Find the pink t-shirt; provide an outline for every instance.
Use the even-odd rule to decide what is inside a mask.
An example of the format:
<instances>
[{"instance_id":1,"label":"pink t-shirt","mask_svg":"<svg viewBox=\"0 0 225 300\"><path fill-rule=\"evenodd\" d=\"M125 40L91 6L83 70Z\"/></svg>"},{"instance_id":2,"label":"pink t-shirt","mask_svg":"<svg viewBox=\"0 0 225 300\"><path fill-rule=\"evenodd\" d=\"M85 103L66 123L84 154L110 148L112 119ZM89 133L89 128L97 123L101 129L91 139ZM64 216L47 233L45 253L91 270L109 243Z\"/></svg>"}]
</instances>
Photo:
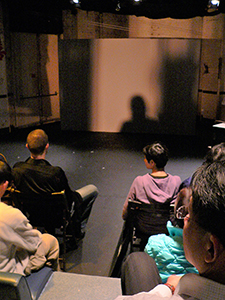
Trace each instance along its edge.
<instances>
[{"instance_id":1,"label":"pink t-shirt","mask_svg":"<svg viewBox=\"0 0 225 300\"><path fill-rule=\"evenodd\" d=\"M136 199L142 202L147 203L151 203L155 201L161 203L174 202L177 196L181 181L180 177L176 175L172 175L167 173L167 177L156 177L150 176L152 175L148 173L142 176L137 176L134 180L131 186L123 208L123 219L126 219L127 213L128 201L129 199L134 200Z\"/></svg>"}]
</instances>

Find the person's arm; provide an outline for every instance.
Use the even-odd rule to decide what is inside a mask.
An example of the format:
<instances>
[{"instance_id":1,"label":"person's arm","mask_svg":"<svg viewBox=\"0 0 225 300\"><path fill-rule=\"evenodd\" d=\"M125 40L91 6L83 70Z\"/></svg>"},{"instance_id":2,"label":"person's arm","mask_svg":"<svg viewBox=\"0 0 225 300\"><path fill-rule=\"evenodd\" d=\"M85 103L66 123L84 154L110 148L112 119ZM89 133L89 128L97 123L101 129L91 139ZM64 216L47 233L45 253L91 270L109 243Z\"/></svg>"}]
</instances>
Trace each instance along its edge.
<instances>
[{"instance_id":1,"label":"person's arm","mask_svg":"<svg viewBox=\"0 0 225 300\"><path fill-rule=\"evenodd\" d=\"M119 296L114 300L158 300L162 299L163 300L167 300L171 299L172 295L171 291L170 290L167 286L163 284L160 284L155 287L155 288L148 292L143 292L130 296Z\"/></svg>"},{"instance_id":2,"label":"person's arm","mask_svg":"<svg viewBox=\"0 0 225 300\"><path fill-rule=\"evenodd\" d=\"M174 176L176 177L176 185L174 190L174 194L173 194L171 203L175 203L176 200L180 190L181 180L182 179L178 176Z\"/></svg>"},{"instance_id":3,"label":"person's arm","mask_svg":"<svg viewBox=\"0 0 225 300\"><path fill-rule=\"evenodd\" d=\"M168 300L172 297L178 284L180 279L183 276L172 275L166 280L168 281L164 284L159 284L154 288L148 292L142 292L132 296L120 296L115 299L117 300L124 300L122 299L131 300L160 300L158 299Z\"/></svg>"},{"instance_id":4,"label":"person's arm","mask_svg":"<svg viewBox=\"0 0 225 300\"><path fill-rule=\"evenodd\" d=\"M71 207L73 200L73 193L74 193L72 189L71 189L69 185L68 180L65 173L61 167L56 167L58 168L58 172L57 176L56 176L59 183L59 189L62 190L60 191L65 190L65 192L68 203L69 208Z\"/></svg>"},{"instance_id":5,"label":"person's arm","mask_svg":"<svg viewBox=\"0 0 225 300\"><path fill-rule=\"evenodd\" d=\"M122 213L122 219L125 220L127 219L128 209L128 202L129 198L127 197L124 203Z\"/></svg>"},{"instance_id":6,"label":"person's arm","mask_svg":"<svg viewBox=\"0 0 225 300\"><path fill-rule=\"evenodd\" d=\"M13 242L19 251L21 249L28 251L30 253L34 253L42 241L42 233L32 227L27 218L18 210L17 211L17 218L14 220L18 222L15 222L15 226L13 229L13 233L14 239L13 237Z\"/></svg>"},{"instance_id":7,"label":"person's arm","mask_svg":"<svg viewBox=\"0 0 225 300\"><path fill-rule=\"evenodd\" d=\"M174 292L178 284L180 279L183 276L176 275L173 275L169 276L166 283L165 284L171 291L173 295L174 293Z\"/></svg>"},{"instance_id":8,"label":"person's arm","mask_svg":"<svg viewBox=\"0 0 225 300\"><path fill-rule=\"evenodd\" d=\"M148 292L143 292L130 296L119 296L114 300L161 300L159 299L167 300L171 299L178 284L180 279L182 276L175 275L171 275L167 280L168 281L164 284L159 284L154 288Z\"/></svg>"},{"instance_id":9,"label":"person's arm","mask_svg":"<svg viewBox=\"0 0 225 300\"><path fill-rule=\"evenodd\" d=\"M135 187L136 183L136 179L135 179L132 184L130 188L129 192L125 201L122 212L122 219L125 220L126 220L128 212L128 203L129 199L134 200L136 199L136 189Z\"/></svg>"}]
</instances>

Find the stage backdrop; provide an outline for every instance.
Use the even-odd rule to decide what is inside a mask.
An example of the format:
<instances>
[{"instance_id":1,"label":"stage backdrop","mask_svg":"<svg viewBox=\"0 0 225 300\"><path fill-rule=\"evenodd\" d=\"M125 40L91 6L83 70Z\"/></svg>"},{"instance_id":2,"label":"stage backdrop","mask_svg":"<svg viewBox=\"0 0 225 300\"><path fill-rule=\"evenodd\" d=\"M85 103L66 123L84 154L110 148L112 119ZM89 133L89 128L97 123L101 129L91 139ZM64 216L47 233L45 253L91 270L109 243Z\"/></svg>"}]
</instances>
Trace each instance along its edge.
<instances>
[{"instance_id":1,"label":"stage backdrop","mask_svg":"<svg viewBox=\"0 0 225 300\"><path fill-rule=\"evenodd\" d=\"M200 53L200 40L180 39L96 39L94 40L61 40L59 45L60 57L59 67L61 99L61 117L62 129L79 130L101 132L143 132L177 134L195 134L195 127L197 112L197 101Z\"/></svg>"}]
</instances>

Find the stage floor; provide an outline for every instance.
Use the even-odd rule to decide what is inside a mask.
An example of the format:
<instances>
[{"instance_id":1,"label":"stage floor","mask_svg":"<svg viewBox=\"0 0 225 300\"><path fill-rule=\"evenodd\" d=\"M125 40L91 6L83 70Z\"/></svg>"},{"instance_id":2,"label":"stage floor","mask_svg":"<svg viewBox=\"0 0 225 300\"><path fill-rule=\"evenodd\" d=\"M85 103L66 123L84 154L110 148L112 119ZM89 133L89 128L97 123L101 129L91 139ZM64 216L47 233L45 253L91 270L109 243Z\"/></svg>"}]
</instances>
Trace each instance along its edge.
<instances>
[{"instance_id":1,"label":"stage floor","mask_svg":"<svg viewBox=\"0 0 225 300\"><path fill-rule=\"evenodd\" d=\"M170 159L166 167L166 171L174 175L179 175L182 180L190 176L203 161L209 142L198 137L163 136L143 135L138 134L134 135L129 135L105 133L61 132L59 123L43 126L49 136L50 146L46 159L53 165L61 166L64 170L68 178L71 188L76 189L85 185L91 183L97 186L99 190L99 195L96 200L87 226L86 234L78 249L67 254L67 271L69 272L90 275L97 275L108 276L110 265L121 230L123 223L121 216L123 205L133 179L138 175L146 174L147 170L144 164L142 151L142 147L157 140L165 142L170 151ZM16 130L9 134L2 133L0 143L0 152L5 155L11 167L18 161L24 160L30 155L25 146L26 140L26 136L33 128L22 129Z\"/></svg>"}]
</instances>

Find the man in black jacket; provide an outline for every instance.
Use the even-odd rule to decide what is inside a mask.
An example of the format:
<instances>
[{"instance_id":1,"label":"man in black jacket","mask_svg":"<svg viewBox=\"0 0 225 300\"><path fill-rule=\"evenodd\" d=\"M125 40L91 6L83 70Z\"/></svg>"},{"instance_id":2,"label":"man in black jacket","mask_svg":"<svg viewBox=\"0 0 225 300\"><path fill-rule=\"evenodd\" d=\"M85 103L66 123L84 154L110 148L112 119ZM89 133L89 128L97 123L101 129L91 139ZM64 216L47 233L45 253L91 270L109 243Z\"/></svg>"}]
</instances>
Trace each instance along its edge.
<instances>
[{"instance_id":1,"label":"man in black jacket","mask_svg":"<svg viewBox=\"0 0 225 300\"><path fill-rule=\"evenodd\" d=\"M35 195L47 195L53 192L59 192L65 189L65 192L69 208L75 207L74 223L76 223L76 230L75 234L77 238L81 238L85 235L81 230L81 223L83 228L87 221L91 211L92 206L98 194L98 189L92 184L85 186L73 192L69 186L67 178L64 171L60 167L51 165L45 158L49 147L48 136L42 129L36 129L28 134L26 146L30 152L30 157L24 162L19 162L14 165L13 170L13 174L16 188L22 192L30 196Z\"/></svg>"}]
</instances>

